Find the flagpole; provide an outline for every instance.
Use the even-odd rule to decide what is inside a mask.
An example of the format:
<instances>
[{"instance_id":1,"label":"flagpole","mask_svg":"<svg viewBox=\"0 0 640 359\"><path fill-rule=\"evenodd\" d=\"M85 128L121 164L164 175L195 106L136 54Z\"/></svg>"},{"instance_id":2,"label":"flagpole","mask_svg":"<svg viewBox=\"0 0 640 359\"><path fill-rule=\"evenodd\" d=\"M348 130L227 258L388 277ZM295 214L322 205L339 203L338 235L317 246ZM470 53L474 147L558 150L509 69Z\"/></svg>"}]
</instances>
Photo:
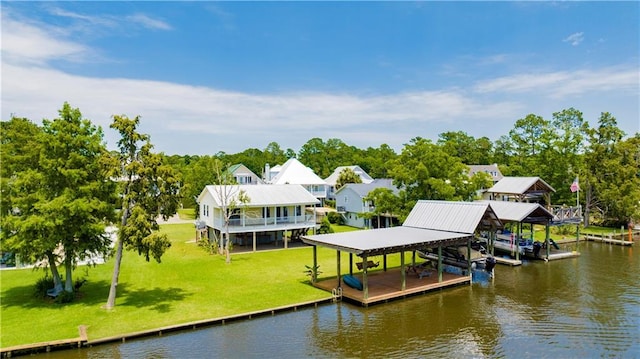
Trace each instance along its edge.
<instances>
[{"instance_id":1,"label":"flagpole","mask_svg":"<svg viewBox=\"0 0 640 359\"><path fill-rule=\"evenodd\" d=\"M580 205L579 204L579 193L580 189L579 182L579 176L576 176L576 178L578 185L576 193L576 203L579 210Z\"/></svg>"}]
</instances>

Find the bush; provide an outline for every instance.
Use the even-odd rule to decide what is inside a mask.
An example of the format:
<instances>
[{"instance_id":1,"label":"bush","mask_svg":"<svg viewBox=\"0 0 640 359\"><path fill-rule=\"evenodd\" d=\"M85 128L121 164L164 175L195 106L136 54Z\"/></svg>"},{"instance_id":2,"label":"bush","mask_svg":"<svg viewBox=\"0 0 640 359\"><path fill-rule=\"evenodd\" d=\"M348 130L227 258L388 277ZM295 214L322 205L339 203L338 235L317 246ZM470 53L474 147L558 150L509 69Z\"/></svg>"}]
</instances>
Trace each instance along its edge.
<instances>
[{"instance_id":1,"label":"bush","mask_svg":"<svg viewBox=\"0 0 640 359\"><path fill-rule=\"evenodd\" d=\"M322 221L320 228L317 230L317 234L323 234L334 233L333 227L332 229L330 224L328 218L325 217Z\"/></svg>"},{"instance_id":2,"label":"bush","mask_svg":"<svg viewBox=\"0 0 640 359\"><path fill-rule=\"evenodd\" d=\"M46 298L47 296L47 290L48 290L54 287L54 281L52 276L49 276L49 273L47 272L44 277L40 279L35 283L34 288L34 296L38 298Z\"/></svg>"},{"instance_id":3,"label":"bush","mask_svg":"<svg viewBox=\"0 0 640 359\"><path fill-rule=\"evenodd\" d=\"M328 221L332 224L343 225L344 223L344 219L340 213L336 212L328 212L327 215Z\"/></svg>"},{"instance_id":4,"label":"bush","mask_svg":"<svg viewBox=\"0 0 640 359\"><path fill-rule=\"evenodd\" d=\"M63 291L54 299L55 303L62 304L73 302L74 298L75 300L76 295L75 291L71 292Z\"/></svg>"}]
</instances>

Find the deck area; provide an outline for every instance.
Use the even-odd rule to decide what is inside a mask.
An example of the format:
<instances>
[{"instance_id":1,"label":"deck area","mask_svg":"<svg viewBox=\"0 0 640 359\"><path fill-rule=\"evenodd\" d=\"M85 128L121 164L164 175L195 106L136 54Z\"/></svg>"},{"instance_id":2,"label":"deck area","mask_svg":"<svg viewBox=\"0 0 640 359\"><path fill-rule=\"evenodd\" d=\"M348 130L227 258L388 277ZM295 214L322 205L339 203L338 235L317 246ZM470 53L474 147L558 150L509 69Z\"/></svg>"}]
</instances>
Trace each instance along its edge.
<instances>
[{"instance_id":1,"label":"deck area","mask_svg":"<svg viewBox=\"0 0 640 359\"><path fill-rule=\"evenodd\" d=\"M443 281L438 283L438 273L432 270L428 276L423 275L421 279L416 273L410 272L406 274L406 282L405 290L402 290L401 273L400 267L386 270L379 270L368 272L368 298L364 299L364 292L350 287L342 281L342 297L350 301L366 306L377 303L385 302L448 287L471 283L471 277L466 275L465 276L449 273L443 273ZM336 276L330 278L320 279L314 285L319 288L332 292L338 285ZM352 275L362 281L362 272L354 272Z\"/></svg>"}]
</instances>

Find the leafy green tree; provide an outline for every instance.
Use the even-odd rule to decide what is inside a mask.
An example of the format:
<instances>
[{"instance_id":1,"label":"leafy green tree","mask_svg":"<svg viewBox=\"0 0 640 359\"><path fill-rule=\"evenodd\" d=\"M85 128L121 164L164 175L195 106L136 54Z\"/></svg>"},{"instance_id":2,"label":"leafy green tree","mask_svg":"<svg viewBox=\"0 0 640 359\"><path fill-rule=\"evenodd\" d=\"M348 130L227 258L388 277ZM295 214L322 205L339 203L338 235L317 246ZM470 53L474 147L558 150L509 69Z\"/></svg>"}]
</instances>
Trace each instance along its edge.
<instances>
[{"instance_id":1,"label":"leafy green tree","mask_svg":"<svg viewBox=\"0 0 640 359\"><path fill-rule=\"evenodd\" d=\"M335 187L336 191L342 187L343 186L349 183L362 183L362 179L353 171L353 169L347 167L342 170L339 174L337 179Z\"/></svg>"},{"instance_id":2,"label":"leafy green tree","mask_svg":"<svg viewBox=\"0 0 640 359\"><path fill-rule=\"evenodd\" d=\"M216 172L221 161L218 158L210 156L200 156L197 160L193 161L184 169L184 184L181 190L185 197L184 201L187 205L189 207L195 208L196 217L198 217L200 209L196 202L196 199L205 187L207 185L216 184L217 182Z\"/></svg>"},{"instance_id":3,"label":"leafy green tree","mask_svg":"<svg viewBox=\"0 0 640 359\"><path fill-rule=\"evenodd\" d=\"M387 188L375 188L365 196L364 200L369 202L373 207L373 211L370 212L372 216L378 217L378 227L380 227L380 216L384 215L391 216L398 216L398 210L404 207L399 197L395 195L391 189Z\"/></svg>"},{"instance_id":4,"label":"leafy green tree","mask_svg":"<svg viewBox=\"0 0 640 359\"><path fill-rule=\"evenodd\" d=\"M447 132L440 134L437 144L443 147L449 154L459 157L463 163L470 165L486 165L491 163L492 157L492 142L486 137L477 139L460 130L455 132Z\"/></svg>"},{"instance_id":5,"label":"leafy green tree","mask_svg":"<svg viewBox=\"0 0 640 359\"><path fill-rule=\"evenodd\" d=\"M388 173L390 165L398 156L392 148L386 144L383 144L377 148L369 147L365 150L357 150L354 156L353 163L358 165L372 177L375 178L390 178Z\"/></svg>"},{"instance_id":6,"label":"leafy green tree","mask_svg":"<svg viewBox=\"0 0 640 359\"><path fill-rule=\"evenodd\" d=\"M616 118L606 112L601 114L598 127L591 131L588 150L585 156L587 175L581 185L585 194L585 227L592 218L596 218L600 224L617 226L626 224L630 221L638 218L640 195L640 133L624 141L624 131L618 128Z\"/></svg>"},{"instance_id":7,"label":"leafy green tree","mask_svg":"<svg viewBox=\"0 0 640 359\"><path fill-rule=\"evenodd\" d=\"M107 255L111 242L105 231L106 225L114 219L115 185L109 178L108 153L104 145L102 130L83 117L79 109L74 109L65 102L57 118L53 120L43 120L42 135L35 137L40 141L37 167L15 174L17 187L12 200L12 210L8 211L3 227L19 251L29 255L30 259L47 259L56 285L54 294L59 293L61 283L56 262L61 258L65 271L64 291L73 292L73 270L78 262L99 254ZM29 162L33 164L34 157L29 153Z\"/></svg>"},{"instance_id":8,"label":"leafy green tree","mask_svg":"<svg viewBox=\"0 0 640 359\"><path fill-rule=\"evenodd\" d=\"M179 179L171 167L163 163L161 154L152 153L153 146L148 135L136 132L140 121L138 115L133 119L123 116L114 116L111 127L119 132L121 137L118 143L120 153L113 166L116 170L116 175L124 182L124 191L122 195L122 204L113 275L106 307L111 310L115 305L116 294L123 252L124 248L135 250L149 262L151 256L160 264L163 253L171 246L166 234L161 234L156 231L159 227L156 220L160 215L166 219L176 213L180 201L179 190Z\"/></svg>"},{"instance_id":9,"label":"leafy green tree","mask_svg":"<svg viewBox=\"0 0 640 359\"><path fill-rule=\"evenodd\" d=\"M462 200L467 199L470 191L469 184L469 179L467 175L468 167L461 162L459 158L449 154L441 147L434 144L429 140L418 137L411 140L410 144L405 145L400 155L394 162L390 174L396 186L406 192L407 201L428 200Z\"/></svg>"}]
</instances>

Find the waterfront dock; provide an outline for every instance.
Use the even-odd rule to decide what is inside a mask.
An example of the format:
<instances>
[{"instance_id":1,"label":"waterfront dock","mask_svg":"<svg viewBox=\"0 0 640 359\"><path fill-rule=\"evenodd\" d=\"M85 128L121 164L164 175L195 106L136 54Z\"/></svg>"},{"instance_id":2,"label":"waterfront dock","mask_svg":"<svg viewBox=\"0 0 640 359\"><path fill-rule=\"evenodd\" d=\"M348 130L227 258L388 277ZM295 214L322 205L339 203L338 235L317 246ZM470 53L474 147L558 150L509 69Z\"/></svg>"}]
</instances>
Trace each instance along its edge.
<instances>
[{"instance_id":1,"label":"waterfront dock","mask_svg":"<svg viewBox=\"0 0 640 359\"><path fill-rule=\"evenodd\" d=\"M599 235L601 236L595 235L584 235L585 240L611 244L626 246L632 246L634 242L633 240L629 241L627 238L629 234L624 233L620 234L615 234ZM638 231L639 234L632 235L632 239L640 235L640 231Z\"/></svg>"},{"instance_id":2,"label":"waterfront dock","mask_svg":"<svg viewBox=\"0 0 640 359\"><path fill-rule=\"evenodd\" d=\"M352 288L341 282L340 290L338 287L338 279L334 277L326 279L321 279L313 285L317 287L333 293L340 293L342 298L354 303L364 306L368 306L374 304L387 302L450 287L471 283L471 277L468 275L461 275L444 272L442 274L442 281L439 281L437 271L431 271L429 275L420 274L420 275L410 272L405 274L405 288L402 288L401 282L402 272L399 268L372 271L368 273L368 296L365 296L363 291ZM354 274L355 277L362 281L362 273Z\"/></svg>"}]
</instances>

